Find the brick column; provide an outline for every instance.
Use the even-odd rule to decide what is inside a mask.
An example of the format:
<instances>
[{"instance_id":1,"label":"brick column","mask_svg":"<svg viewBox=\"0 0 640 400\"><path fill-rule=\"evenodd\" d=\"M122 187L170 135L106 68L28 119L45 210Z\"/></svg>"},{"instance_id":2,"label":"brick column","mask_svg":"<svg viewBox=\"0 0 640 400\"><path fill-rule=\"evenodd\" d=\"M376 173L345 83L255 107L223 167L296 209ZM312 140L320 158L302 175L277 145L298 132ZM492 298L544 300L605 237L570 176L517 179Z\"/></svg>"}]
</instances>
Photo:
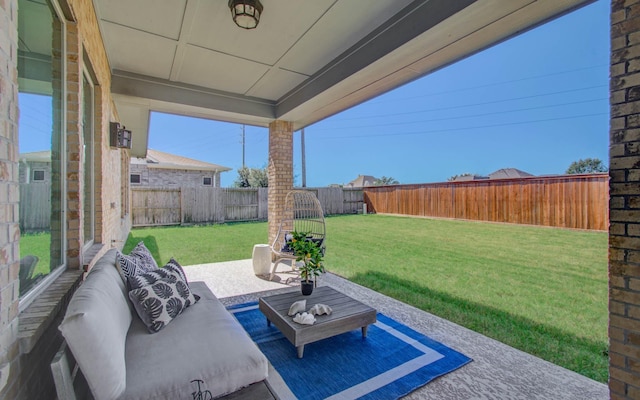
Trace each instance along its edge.
<instances>
[{"instance_id":1,"label":"brick column","mask_svg":"<svg viewBox=\"0 0 640 400\"><path fill-rule=\"evenodd\" d=\"M278 231L278 224L282 219L286 194L293 188L293 125L291 122L275 120L269 126L269 137L268 190L268 213L269 235L269 244L273 243Z\"/></svg>"},{"instance_id":2,"label":"brick column","mask_svg":"<svg viewBox=\"0 0 640 400\"><path fill-rule=\"evenodd\" d=\"M83 193L84 187L83 172L83 150L82 123L82 68L80 43L78 35L78 28L77 23L67 22L67 29L66 78L67 90L66 105L67 125L66 129L67 161L66 181L67 187L67 213L66 217L67 247L67 267L72 268L81 268L82 264L83 228L84 217L83 206Z\"/></svg>"},{"instance_id":3,"label":"brick column","mask_svg":"<svg viewBox=\"0 0 640 400\"><path fill-rule=\"evenodd\" d=\"M611 29L610 101L611 107L610 138L610 205L609 248L609 338L610 342L609 357L610 362L609 381L611 399L640 399L640 0L612 0Z\"/></svg>"},{"instance_id":4,"label":"brick column","mask_svg":"<svg viewBox=\"0 0 640 400\"><path fill-rule=\"evenodd\" d=\"M14 398L17 392L19 367L17 361L19 354L18 336L19 266L19 213L18 209L19 199L18 172L18 125L17 38L17 0L0 1L0 398Z\"/></svg>"}]
</instances>

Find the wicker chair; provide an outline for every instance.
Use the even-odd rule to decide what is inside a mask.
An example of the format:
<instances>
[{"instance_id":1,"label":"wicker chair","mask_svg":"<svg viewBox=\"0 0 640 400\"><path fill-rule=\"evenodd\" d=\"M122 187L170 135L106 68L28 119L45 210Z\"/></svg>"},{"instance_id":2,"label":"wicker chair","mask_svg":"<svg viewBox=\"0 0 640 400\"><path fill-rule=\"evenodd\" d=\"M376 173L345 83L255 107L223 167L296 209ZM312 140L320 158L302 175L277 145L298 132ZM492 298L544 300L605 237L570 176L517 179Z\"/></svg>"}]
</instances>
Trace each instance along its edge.
<instances>
[{"instance_id":1,"label":"wicker chair","mask_svg":"<svg viewBox=\"0 0 640 400\"><path fill-rule=\"evenodd\" d=\"M296 257L287 242L291 240L291 231L303 232L307 232L307 238L317 243L321 248L324 255L326 234L325 227L325 222L322 208L320 203L314 193L303 190L293 190L288 193L285 199L283 218L280 223L278 232L272 245L272 250L275 255L275 259L270 276L270 281L274 277L278 264L286 260L290 260L291 264L291 269L295 271L295 261Z\"/></svg>"}]
</instances>

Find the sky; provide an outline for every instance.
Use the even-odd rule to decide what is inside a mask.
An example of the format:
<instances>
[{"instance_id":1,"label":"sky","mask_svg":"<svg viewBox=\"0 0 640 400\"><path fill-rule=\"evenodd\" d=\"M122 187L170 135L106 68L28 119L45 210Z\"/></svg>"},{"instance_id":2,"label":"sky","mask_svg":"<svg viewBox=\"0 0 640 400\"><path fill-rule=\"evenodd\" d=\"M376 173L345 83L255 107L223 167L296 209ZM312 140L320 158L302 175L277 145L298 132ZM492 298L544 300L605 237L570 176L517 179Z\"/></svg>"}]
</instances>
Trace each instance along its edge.
<instances>
[{"instance_id":1,"label":"sky","mask_svg":"<svg viewBox=\"0 0 640 400\"><path fill-rule=\"evenodd\" d=\"M517 168L535 175L563 174L573 161L586 158L597 158L608 164L609 94L609 0L599 0L594 3L375 98L305 128L307 187L314 187L348 183L359 175L388 176L404 184L442 182L455 175L466 173L485 175L502 168ZM234 169L221 175L222 187L232 186L242 162L242 125L233 124L153 112L151 116L148 148L155 149L229 167ZM38 141L38 121L47 120L37 103L39 96L21 96L20 152L44 150ZM268 128L245 126L245 165L254 168L266 167L268 159ZM294 179L297 186L302 183L300 133L294 133Z\"/></svg>"}]
</instances>

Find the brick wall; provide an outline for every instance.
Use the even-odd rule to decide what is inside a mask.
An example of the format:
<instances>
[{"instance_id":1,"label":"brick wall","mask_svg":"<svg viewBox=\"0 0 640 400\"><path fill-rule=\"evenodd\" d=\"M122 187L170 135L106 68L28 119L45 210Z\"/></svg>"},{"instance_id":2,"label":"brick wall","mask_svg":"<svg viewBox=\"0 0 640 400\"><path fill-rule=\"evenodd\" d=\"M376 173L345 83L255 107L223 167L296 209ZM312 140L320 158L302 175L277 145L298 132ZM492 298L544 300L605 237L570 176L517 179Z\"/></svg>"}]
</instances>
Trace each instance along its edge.
<instances>
[{"instance_id":1,"label":"brick wall","mask_svg":"<svg viewBox=\"0 0 640 400\"><path fill-rule=\"evenodd\" d=\"M275 120L269 126L269 152L268 175L269 186L268 187L268 209L269 243L273 243L278 231L278 222L282 220L286 194L293 188L293 125L291 122Z\"/></svg>"},{"instance_id":2,"label":"brick wall","mask_svg":"<svg viewBox=\"0 0 640 400\"><path fill-rule=\"evenodd\" d=\"M611 19L611 46L610 89L611 116L610 131L610 216L609 239L609 300L610 376L609 384L611 399L640 399L640 109L640 0L613 0Z\"/></svg>"},{"instance_id":3,"label":"brick wall","mask_svg":"<svg viewBox=\"0 0 640 400\"><path fill-rule=\"evenodd\" d=\"M67 203L66 214L67 249L66 254L68 268L80 268L82 264L81 253L83 242L83 193L84 189L83 172L83 152L81 99L82 91L82 50L78 35L78 23L67 22L66 27L67 31L66 38L67 51L65 56L66 66L66 84L67 88L66 103L66 135L67 159L65 180L67 185L66 196Z\"/></svg>"},{"instance_id":4,"label":"brick wall","mask_svg":"<svg viewBox=\"0 0 640 400\"><path fill-rule=\"evenodd\" d=\"M18 207L19 202L18 149L18 127L17 26L18 0L0 0L0 398L15 399L47 399L56 397L49 365L62 340L57 328L66 309L66 305L78 282L80 271L69 270L59 278L25 311L19 314L18 272L19 268L19 250ZM67 183L65 221L51 220L52 231L65 229L67 244L67 266L77 268L82 265L83 217L82 195L84 172L81 128L82 70L86 61L95 75L95 157L97 161L95 174L96 190L95 197L96 219L95 238L106 245L99 255L112 246L121 245L130 227L130 216L121 210L123 179L128 179L128 174L121 167L129 162L129 151L110 148L108 142L108 121L117 120L110 91L111 82L110 70L91 0L70 0L61 4L67 21L65 38L67 53L53 53L53 59L64 60L65 74L54 66L53 75L53 91L67 89L62 103L56 101L54 96L53 112L57 120L66 106L66 175L61 178ZM60 199L63 195L57 188L53 188L52 199ZM53 147L51 156L55 158L62 148ZM62 202L52 202L52 207L62 207ZM51 174L61 174L60 170L52 170ZM52 245L52 251L62 246ZM57 239L52 233L52 241Z\"/></svg>"},{"instance_id":5,"label":"brick wall","mask_svg":"<svg viewBox=\"0 0 640 400\"><path fill-rule=\"evenodd\" d=\"M203 187L203 177L210 177L212 182L212 187L220 187L220 174L212 171L200 170L186 170L176 169L150 168L143 164L139 164L135 163L130 165L130 174L140 174L140 184L132 184L135 186L151 186L155 187L162 186L191 187Z\"/></svg>"},{"instance_id":6,"label":"brick wall","mask_svg":"<svg viewBox=\"0 0 640 400\"><path fill-rule=\"evenodd\" d=\"M0 398L14 398L17 391L19 347L17 342L18 330L18 280L19 260L18 199L19 195L18 184L18 165L17 161L18 145L18 97L17 74L17 0L0 1Z\"/></svg>"}]
</instances>

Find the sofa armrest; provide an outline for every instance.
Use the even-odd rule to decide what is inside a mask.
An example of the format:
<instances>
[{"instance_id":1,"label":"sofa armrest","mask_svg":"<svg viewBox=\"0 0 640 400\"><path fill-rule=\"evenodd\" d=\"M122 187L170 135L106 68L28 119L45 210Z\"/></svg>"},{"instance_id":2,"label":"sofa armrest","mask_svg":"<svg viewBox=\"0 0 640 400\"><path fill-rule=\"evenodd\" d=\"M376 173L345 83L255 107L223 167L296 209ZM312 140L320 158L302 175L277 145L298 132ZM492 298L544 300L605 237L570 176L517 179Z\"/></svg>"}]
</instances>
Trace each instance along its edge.
<instances>
[{"instance_id":1,"label":"sofa armrest","mask_svg":"<svg viewBox=\"0 0 640 400\"><path fill-rule=\"evenodd\" d=\"M51 364L51 369L53 376L58 399L71 400L75 400L77 399L74 388L74 380L77 374L78 367L72 355L68 350L66 343L65 341L55 355Z\"/></svg>"}]
</instances>

